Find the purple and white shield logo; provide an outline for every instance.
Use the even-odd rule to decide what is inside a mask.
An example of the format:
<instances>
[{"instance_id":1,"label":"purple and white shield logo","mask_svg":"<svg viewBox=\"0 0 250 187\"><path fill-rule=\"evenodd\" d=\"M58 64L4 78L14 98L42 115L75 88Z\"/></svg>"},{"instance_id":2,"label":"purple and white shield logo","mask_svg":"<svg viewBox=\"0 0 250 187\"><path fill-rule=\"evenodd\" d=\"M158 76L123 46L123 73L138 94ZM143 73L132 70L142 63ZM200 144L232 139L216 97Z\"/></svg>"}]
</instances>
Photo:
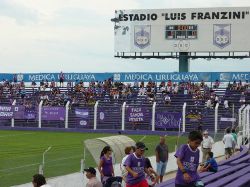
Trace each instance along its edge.
<instances>
[{"instance_id":1,"label":"purple and white shield logo","mask_svg":"<svg viewBox=\"0 0 250 187\"><path fill-rule=\"evenodd\" d=\"M231 44L231 24L214 24L213 29L214 33L213 31L213 41L214 45L215 45L220 48L223 48Z\"/></svg>"},{"instance_id":2,"label":"purple and white shield logo","mask_svg":"<svg viewBox=\"0 0 250 187\"><path fill-rule=\"evenodd\" d=\"M139 47L140 49L144 49L146 47L150 45L151 35L151 26L147 25L143 26L135 26L134 29L134 42L135 46Z\"/></svg>"}]
</instances>

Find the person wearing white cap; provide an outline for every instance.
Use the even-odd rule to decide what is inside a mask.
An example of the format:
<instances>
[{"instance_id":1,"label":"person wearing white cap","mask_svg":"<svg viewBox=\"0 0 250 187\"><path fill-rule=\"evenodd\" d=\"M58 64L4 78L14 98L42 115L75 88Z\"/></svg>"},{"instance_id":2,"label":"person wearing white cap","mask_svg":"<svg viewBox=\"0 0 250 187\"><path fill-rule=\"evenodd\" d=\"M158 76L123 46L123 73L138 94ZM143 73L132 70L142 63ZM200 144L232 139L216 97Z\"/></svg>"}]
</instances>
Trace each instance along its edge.
<instances>
[{"instance_id":1,"label":"person wearing white cap","mask_svg":"<svg viewBox=\"0 0 250 187\"><path fill-rule=\"evenodd\" d=\"M208 132L207 130L203 132L203 140L201 144L201 149L203 154L202 159L202 163L204 163L207 159L208 153L211 152L212 146L214 143L214 141L212 137L208 136Z\"/></svg>"}]
</instances>

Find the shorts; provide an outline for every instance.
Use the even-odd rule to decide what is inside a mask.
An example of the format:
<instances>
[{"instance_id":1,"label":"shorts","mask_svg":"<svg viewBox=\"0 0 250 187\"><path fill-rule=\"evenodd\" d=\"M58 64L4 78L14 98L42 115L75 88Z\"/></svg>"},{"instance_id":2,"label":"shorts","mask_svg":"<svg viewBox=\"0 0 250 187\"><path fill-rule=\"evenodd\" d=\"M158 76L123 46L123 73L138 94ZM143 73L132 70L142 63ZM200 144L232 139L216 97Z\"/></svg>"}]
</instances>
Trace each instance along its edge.
<instances>
[{"instance_id":1,"label":"shorts","mask_svg":"<svg viewBox=\"0 0 250 187\"><path fill-rule=\"evenodd\" d=\"M143 179L143 180L136 184L126 184L126 187L148 187L148 183L147 183L146 179Z\"/></svg>"},{"instance_id":2,"label":"shorts","mask_svg":"<svg viewBox=\"0 0 250 187\"><path fill-rule=\"evenodd\" d=\"M232 153L232 148L225 148L225 155L230 155L231 157Z\"/></svg>"},{"instance_id":3,"label":"shorts","mask_svg":"<svg viewBox=\"0 0 250 187\"><path fill-rule=\"evenodd\" d=\"M165 162L160 161L160 162L155 163L157 164L157 175L162 176L166 175L165 174L167 163L167 161Z\"/></svg>"}]
</instances>

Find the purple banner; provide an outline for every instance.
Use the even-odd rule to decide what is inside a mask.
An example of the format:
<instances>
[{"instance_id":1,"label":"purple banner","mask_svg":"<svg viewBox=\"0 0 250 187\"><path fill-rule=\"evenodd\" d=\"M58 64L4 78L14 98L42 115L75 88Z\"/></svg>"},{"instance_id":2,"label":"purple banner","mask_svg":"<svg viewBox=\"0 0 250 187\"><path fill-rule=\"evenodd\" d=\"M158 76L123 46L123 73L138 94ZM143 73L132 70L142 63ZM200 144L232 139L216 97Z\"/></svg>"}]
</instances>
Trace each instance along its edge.
<instances>
[{"instance_id":1,"label":"purple banner","mask_svg":"<svg viewBox=\"0 0 250 187\"><path fill-rule=\"evenodd\" d=\"M46 106L42 108L42 120L52 120L50 121L57 120L64 120L65 118L65 108L63 107L46 107Z\"/></svg>"},{"instance_id":2,"label":"purple banner","mask_svg":"<svg viewBox=\"0 0 250 187\"><path fill-rule=\"evenodd\" d=\"M36 119L36 114L38 113L36 108L25 108L24 114L24 118L27 119Z\"/></svg>"},{"instance_id":3,"label":"purple banner","mask_svg":"<svg viewBox=\"0 0 250 187\"><path fill-rule=\"evenodd\" d=\"M83 109L77 108L76 107L75 112L76 117L83 118L88 118L89 117L89 113L88 109Z\"/></svg>"},{"instance_id":4,"label":"purple banner","mask_svg":"<svg viewBox=\"0 0 250 187\"><path fill-rule=\"evenodd\" d=\"M170 112L164 111L160 111L156 113L156 117L155 126L158 128L179 128L180 123L181 125L182 113L178 112Z\"/></svg>"},{"instance_id":5,"label":"purple banner","mask_svg":"<svg viewBox=\"0 0 250 187\"><path fill-rule=\"evenodd\" d=\"M10 105L1 105L0 108L0 119L12 119L14 116L14 111L12 106Z\"/></svg>"},{"instance_id":6,"label":"purple banner","mask_svg":"<svg viewBox=\"0 0 250 187\"><path fill-rule=\"evenodd\" d=\"M146 109L141 107L128 107L127 109L127 113L128 121L131 122L143 122L145 121L146 113Z\"/></svg>"}]
</instances>

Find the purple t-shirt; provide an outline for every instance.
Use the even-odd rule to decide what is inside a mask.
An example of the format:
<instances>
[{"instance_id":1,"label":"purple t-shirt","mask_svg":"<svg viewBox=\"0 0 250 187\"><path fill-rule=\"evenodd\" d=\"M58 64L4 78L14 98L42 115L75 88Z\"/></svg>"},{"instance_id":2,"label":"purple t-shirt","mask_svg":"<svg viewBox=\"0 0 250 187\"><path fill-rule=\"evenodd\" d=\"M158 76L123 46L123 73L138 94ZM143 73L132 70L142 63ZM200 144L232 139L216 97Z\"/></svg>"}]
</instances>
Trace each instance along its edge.
<instances>
[{"instance_id":1,"label":"purple t-shirt","mask_svg":"<svg viewBox=\"0 0 250 187\"><path fill-rule=\"evenodd\" d=\"M137 173L138 173L138 177L134 178L128 171L128 174L126 178L126 183L130 185L132 185L136 184L140 182L144 179L145 179L145 175L144 171L145 165L145 157L138 158L135 154L136 153L133 153L128 156L124 164L124 166L128 166L129 167L134 171Z\"/></svg>"},{"instance_id":2,"label":"purple t-shirt","mask_svg":"<svg viewBox=\"0 0 250 187\"><path fill-rule=\"evenodd\" d=\"M104 176L112 176L112 158L111 156L109 160L105 158L107 157L103 156L102 155L101 159L103 162L102 169L102 173L103 171Z\"/></svg>"},{"instance_id":3,"label":"purple t-shirt","mask_svg":"<svg viewBox=\"0 0 250 187\"><path fill-rule=\"evenodd\" d=\"M195 181L199 180L199 176L197 172L197 170L199 163L199 149L198 149L195 151L192 150L188 144L184 144L186 145L181 145L181 146L177 151L175 155L175 157L180 159L187 173L190 175L191 179L190 183L197 182ZM176 173L175 183L178 184L182 185L186 185L189 184L185 182L184 179L182 171L178 168L177 175Z\"/></svg>"}]
</instances>

